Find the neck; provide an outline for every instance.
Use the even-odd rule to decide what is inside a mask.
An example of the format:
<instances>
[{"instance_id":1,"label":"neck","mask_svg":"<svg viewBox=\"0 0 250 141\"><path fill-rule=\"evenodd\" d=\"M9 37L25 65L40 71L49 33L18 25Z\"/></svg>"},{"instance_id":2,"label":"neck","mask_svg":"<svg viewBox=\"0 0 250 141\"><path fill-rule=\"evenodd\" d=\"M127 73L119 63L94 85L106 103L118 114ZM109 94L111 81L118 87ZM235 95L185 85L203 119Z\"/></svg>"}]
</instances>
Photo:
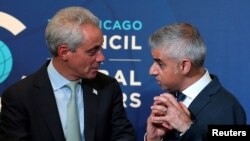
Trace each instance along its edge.
<instances>
[{"instance_id":1,"label":"neck","mask_svg":"<svg viewBox=\"0 0 250 141\"><path fill-rule=\"evenodd\" d=\"M59 58L56 57L52 59L52 63L55 68L62 76L71 81L79 80L77 79L79 78L72 76L74 75L70 75L69 71L70 73L69 67L67 67L67 62L64 61Z\"/></svg>"},{"instance_id":2,"label":"neck","mask_svg":"<svg viewBox=\"0 0 250 141\"><path fill-rule=\"evenodd\" d=\"M185 90L186 88L190 86L196 82L205 75L206 71L204 68L200 68L200 69L193 70L188 73L185 77L183 81L184 83L182 84L184 84L182 88L181 87L181 91Z\"/></svg>"}]
</instances>

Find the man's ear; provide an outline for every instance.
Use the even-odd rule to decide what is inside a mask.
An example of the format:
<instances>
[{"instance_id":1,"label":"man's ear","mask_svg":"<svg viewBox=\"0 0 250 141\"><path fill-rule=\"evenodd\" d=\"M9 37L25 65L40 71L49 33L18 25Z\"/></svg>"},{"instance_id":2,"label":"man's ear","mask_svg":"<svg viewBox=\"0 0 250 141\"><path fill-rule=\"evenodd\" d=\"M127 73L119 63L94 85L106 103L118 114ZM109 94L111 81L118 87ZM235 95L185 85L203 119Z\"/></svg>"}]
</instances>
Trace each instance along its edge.
<instances>
[{"instance_id":1,"label":"man's ear","mask_svg":"<svg viewBox=\"0 0 250 141\"><path fill-rule=\"evenodd\" d=\"M67 55L69 51L69 50L67 45L59 45L58 50L57 48L58 54L58 56L64 60L67 60L68 59L68 55Z\"/></svg>"},{"instance_id":2,"label":"man's ear","mask_svg":"<svg viewBox=\"0 0 250 141\"><path fill-rule=\"evenodd\" d=\"M184 74L188 74L191 70L192 63L191 62L189 59L185 59L181 60L181 61L179 65L181 66L179 66L182 73Z\"/></svg>"}]
</instances>

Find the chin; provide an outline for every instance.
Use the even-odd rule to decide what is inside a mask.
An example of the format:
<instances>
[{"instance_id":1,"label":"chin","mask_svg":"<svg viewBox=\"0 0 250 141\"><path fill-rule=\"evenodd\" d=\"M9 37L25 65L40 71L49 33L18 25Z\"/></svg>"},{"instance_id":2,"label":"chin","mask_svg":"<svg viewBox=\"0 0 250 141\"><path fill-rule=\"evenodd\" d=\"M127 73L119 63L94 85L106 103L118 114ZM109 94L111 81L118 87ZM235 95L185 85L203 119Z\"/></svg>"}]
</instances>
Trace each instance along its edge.
<instances>
[{"instance_id":1,"label":"chin","mask_svg":"<svg viewBox=\"0 0 250 141\"><path fill-rule=\"evenodd\" d=\"M97 73L93 73L95 74L91 74L86 78L90 79L94 79L96 77Z\"/></svg>"},{"instance_id":2,"label":"chin","mask_svg":"<svg viewBox=\"0 0 250 141\"><path fill-rule=\"evenodd\" d=\"M162 86L161 85L161 89L164 91L169 90L169 88Z\"/></svg>"}]
</instances>

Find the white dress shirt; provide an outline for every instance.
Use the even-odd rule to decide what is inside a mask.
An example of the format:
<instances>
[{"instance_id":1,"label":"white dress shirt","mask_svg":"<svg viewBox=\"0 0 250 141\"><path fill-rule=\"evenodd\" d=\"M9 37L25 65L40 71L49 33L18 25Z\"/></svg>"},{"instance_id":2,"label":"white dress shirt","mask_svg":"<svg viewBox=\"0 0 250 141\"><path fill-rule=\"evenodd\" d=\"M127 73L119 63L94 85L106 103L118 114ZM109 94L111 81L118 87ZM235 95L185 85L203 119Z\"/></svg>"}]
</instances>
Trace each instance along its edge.
<instances>
[{"instance_id":1,"label":"white dress shirt","mask_svg":"<svg viewBox=\"0 0 250 141\"><path fill-rule=\"evenodd\" d=\"M181 92L186 95L186 99L183 102L183 103L186 107L190 107L189 106L199 93L209 84L212 80L208 72L208 70L206 70L206 72L200 79L190 86L183 91Z\"/></svg>"}]
</instances>

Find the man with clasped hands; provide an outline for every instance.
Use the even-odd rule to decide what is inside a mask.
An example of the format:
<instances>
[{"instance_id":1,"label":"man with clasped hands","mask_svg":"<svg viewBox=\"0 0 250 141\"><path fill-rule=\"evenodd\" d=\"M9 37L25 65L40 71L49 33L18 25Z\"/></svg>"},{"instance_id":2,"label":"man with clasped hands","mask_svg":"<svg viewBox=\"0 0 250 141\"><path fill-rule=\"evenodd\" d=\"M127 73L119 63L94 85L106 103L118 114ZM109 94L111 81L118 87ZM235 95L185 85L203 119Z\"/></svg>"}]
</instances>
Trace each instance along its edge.
<instances>
[{"instance_id":1,"label":"man with clasped hands","mask_svg":"<svg viewBox=\"0 0 250 141\"><path fill-rule=\"evenodd\" d=\"M197 29L189 23L177 23L164 26L151 35L150 39L151 51L154 62L150 69L150 74L155 77L161 88L166 92L154 97L154 102L151 108L151 113L147 121L147 131L145 135L145 141L203 141L207 140L208 125L214 124L218 124L222 125L227 124L246 124L246 114L243 108L237 99L221 85L216 75L210 73L204 66L205 56L206 52L204 43ZM175 96L172 94L180 93L186 97L181 101L177 101Z\"/></svg>"}]
</instances>

